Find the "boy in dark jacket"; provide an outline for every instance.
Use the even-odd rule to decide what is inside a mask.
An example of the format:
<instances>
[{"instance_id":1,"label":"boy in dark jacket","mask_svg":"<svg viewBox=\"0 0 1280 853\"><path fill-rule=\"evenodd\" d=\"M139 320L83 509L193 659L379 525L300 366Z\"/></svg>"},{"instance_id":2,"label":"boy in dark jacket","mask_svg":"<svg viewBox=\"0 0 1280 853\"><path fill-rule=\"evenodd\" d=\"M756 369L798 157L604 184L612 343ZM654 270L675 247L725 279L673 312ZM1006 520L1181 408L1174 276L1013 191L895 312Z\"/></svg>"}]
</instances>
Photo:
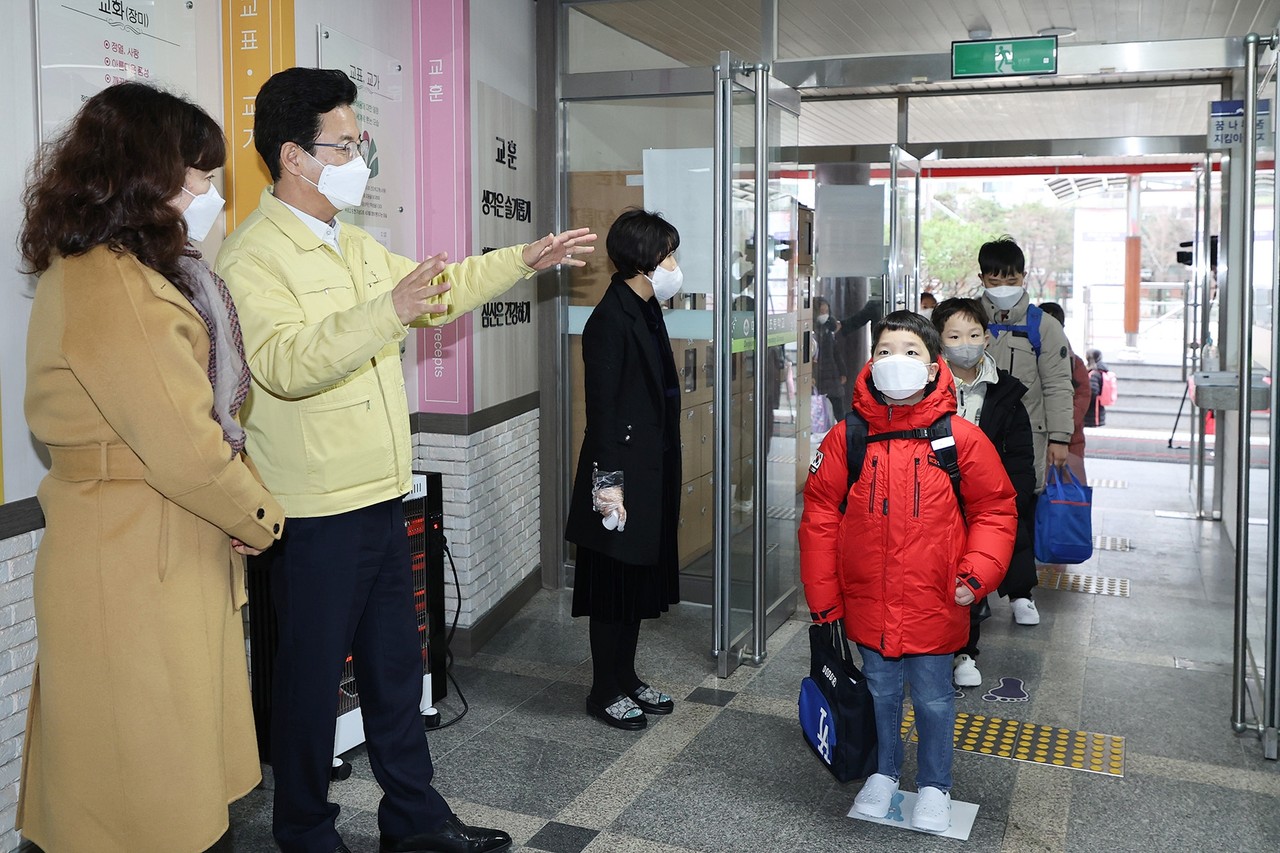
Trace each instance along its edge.
<instances>
[{"instance_id":1,"label":"boy in dark jacket","mask_svg":"<svg viewBox=\"0 0 1280 853\"><path fill-rule=\"evenodd\" d=\"M961 418L949 417L952 439L938 439L940 448L953 439L960 470L960 500L930 441L912 436L876 440L878 434L927 428L957 411L952 375L940 357L939 336L927 318L902 310L880 320L873 330L872 360L855 380L853 408L867 422L868 440L859 478L850 486L845 427L830 430L811 464L800 528L801 576L815 622L843 622L841 628L859 647L874 706L879 743L877 772L868 779L854 802L860 814L885 817L898 787L904 747L900 735L905 681L909 681L919 740L917 783L919 791L911 826L938 833L948 829L955 708L951 676L953 655L969 638L970 604L999 585L1012 552L1016 533L1015 494L994 447L978 428Z\"/></svg>"},{"instance_id":2,"label":"boy in dark jacket","mask_svg":"<svg viewBox=\"0 0 1280 853\"><path fill-rule=\"evenodd\" d=\"M1047 467L1051 464L1060 468L1066 464L1074 428L1072 373L1070 350L1063 328L1054 318L1031 305L1025 286L1025 255L1013 238L1008 235L981 245L978 255L980 277L984 290L980 300L991 321L993 339L988 348L997 365L1008 370L1028 388L1023 400L1030 420L1036 447L1037 492L1043 491ZM1015 621L1021 625L1037 625L1041 619L1031 593L1037 581L1034 574L1026 587L1010 591L1011 605Z\"/></svg>"},{"instance_id":3,"label":"boy in dark jacket","mask_svg":"<svg viewBox=\"0 0 1280 853\"><path fill-rule=\"evenodd\" d=\"M958 415L979 426L995 447L1017 495L1018 526L1016 542L1007 573L999 588L1001 595L1008 595L1009 590L1029 587L1034 580L1036 570L1033 552L1035 489L1035 453L1030 421L1021 401L1026 392L1025 385L1006 371L997 367L994 360L985 350L990 337L986 329L989 319L981 303L975 299L952 298L944 301L933 310L932 321L941 338L942 352L956 382ZM968 644L954 658L953 681L959 687L975 687L981 684L981 674L977 666L981 619L990 612L982 598L974 604Z\"/></svg>"}]
</instances>

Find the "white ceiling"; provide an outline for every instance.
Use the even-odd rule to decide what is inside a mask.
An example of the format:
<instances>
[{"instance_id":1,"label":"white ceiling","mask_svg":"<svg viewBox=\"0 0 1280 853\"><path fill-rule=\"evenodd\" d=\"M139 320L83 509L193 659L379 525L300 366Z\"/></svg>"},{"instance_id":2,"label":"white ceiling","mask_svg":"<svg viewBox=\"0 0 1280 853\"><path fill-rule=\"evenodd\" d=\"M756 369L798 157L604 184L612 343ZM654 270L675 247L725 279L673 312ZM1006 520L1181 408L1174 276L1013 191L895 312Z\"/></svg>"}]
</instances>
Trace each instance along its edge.
<instances>
[{"instance_id":1,"label":"white ceiling","mask_svg":"<svg viewBox=\"0 0 1280 853\"><path fill-rule=\"evenodd\" d=\"M994 37L1033 35L1050 25L1076 28L1072 43L1122 42L1243 36L1250 32L1270 33L1280 19L1280 0L1007 0L777 0L779 60L837 56L948 52L952 41L968 39L971 28L982 26ZM579 4L577 10L690 66L712 65L723 49L749 57L758 55L761 41L760 0L614 0Z\"/></svg>"},{"instance_id":2,"label":"white ceiling","mask_svg":"<svg viewBox=\"0 0 1280 853\"><path fill-rule=\"evenodd\" d=\"M1280 20L1280 0L952 0L778 0L778 60L830 57L949 52L951 41L968 39L971 28L989 30L992 37L1032 35L1046 27L1072 27L1077 34L1059 38L1064 44L1210 38L1272 32ZM977 141L996 139L1064 139L1088 137L1200 135L1206 131L1206 102L1220 96L1218 87L1197 80L1203 73L1122 78L1127 83L1184 78L1180 87L1111 89L1053 88L1067 81L1046 79L1038 83L1045 89L1031 93L984 93L910 99L909 139L914 142ZM722 49L744 56L760 55L759 0L622 0L582 4L576 10L672 59L671 65L713 65ZM801 111L800 145L884 144L897 138L897 97L900 91L921 87L869 87L864 89L810 91L808 95L841 93L884 94L882 100L806 101ZM958 84L963 88L987 90L1007 83Z\"/></svg>"},{"instance_id":3,"label":"white ceiling","mask_svg":"<svg viewBox=\"0 0 1280 853\"><path fill-rule=\"evenodd\" d=\"M968 39L970 30L980 25L995 37L1032 35L1049 26L1074 27L1076 43L1144 41L1242 36L1252 31L1271 33L1280 17L1280 0L1027 0L779 0L779 58L920 52L948 52L951 41ZM727 5L737 7L752 4L752 0L709 0L696 6Z\"/></svg>"}]
</instances>

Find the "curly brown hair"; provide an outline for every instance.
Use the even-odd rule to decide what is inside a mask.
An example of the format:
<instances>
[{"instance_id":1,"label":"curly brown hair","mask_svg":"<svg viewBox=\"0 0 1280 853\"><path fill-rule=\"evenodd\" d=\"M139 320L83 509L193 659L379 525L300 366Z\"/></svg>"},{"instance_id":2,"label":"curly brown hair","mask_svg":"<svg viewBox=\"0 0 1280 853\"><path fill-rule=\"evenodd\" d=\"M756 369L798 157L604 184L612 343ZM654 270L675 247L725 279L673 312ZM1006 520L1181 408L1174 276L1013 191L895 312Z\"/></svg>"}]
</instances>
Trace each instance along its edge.
<instances>
[{"instance_id":1,"label":"curly brown hair","mask_svg":"<svg viewBox=\"0 0 1280 853\"><path fill-rule=\"evenodd\" d=\"M63 134L39 153L22 199L26 211L18 244L28 273L40 273L48 269L56 256L74 256L102 244L117 252L129 252L188 294L189 290L178 265L188 240L184 217L171 203L183 188L188 167L206 171L223 166L227 149L220 127L203 109L177 96L142 83L126 82L106 88L88 99Z\"/></svg>"}]
</instances>

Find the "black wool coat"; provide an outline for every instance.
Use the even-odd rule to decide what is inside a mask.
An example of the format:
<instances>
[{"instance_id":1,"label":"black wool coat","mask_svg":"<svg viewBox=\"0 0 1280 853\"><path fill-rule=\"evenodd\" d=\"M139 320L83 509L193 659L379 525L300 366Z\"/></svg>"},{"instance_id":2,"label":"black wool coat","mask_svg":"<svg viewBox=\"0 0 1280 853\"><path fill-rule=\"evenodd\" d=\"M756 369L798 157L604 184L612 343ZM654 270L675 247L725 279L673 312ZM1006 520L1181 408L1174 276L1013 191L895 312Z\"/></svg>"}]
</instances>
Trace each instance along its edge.
<instances>
[{"instance_id":1,"label":"black wool coat","mask_svg":"<svg viewBox=\"0 0 1280 853\"><path fill-rule=\"evenodd\" d=\"M675 375L674 359L665 324L659 324L657 349L646 319L644 305L617 273L585 325L582 337L586 425L569 508L565 539L623 562L649 566L658 563L661 525L678 518L678 489L667 490L675 497L675 506L664 506L663 471L664 455L674 454L674 470L680 471L679 436L664 450L668 412L664 386L664 361L670 374ZM601 515L592 508L592 470L623 472L626 525L622 533L603 528ZM680 406L677 396L669 405Z\"/></svg>"}]
</instances>

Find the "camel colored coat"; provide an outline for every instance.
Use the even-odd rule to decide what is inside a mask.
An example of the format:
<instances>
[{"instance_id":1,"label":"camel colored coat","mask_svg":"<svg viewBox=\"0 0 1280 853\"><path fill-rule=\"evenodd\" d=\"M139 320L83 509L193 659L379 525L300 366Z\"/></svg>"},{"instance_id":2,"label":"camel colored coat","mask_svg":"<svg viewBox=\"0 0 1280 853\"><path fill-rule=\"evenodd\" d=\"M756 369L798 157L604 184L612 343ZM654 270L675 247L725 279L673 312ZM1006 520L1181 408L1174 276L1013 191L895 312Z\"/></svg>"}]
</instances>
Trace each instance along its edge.
<instances>
[{"instance_id":1,"label":"camel colored coat","mask_svg":"<svg viewBox=\"0 0 1280 853\"><path fill-rule=\"evenodd\" d=\"M231 551L230 536L262 549L278 538L284 513L242 457L234 457L211 413L213 397L207 371L210 343L204 323L177 288L131 256L99 247L79 256L56 260L37 285L28 334L25 411L32 434L49 448L52 468L37 492L47 522L33 577L39 647L28 715L17 823L26 837L50 853L191 853L208 849L228 828L228 803L253 789L260 777L248 687L240 606L244 603L243 559Z\"/></svg>"}]
</instances>

